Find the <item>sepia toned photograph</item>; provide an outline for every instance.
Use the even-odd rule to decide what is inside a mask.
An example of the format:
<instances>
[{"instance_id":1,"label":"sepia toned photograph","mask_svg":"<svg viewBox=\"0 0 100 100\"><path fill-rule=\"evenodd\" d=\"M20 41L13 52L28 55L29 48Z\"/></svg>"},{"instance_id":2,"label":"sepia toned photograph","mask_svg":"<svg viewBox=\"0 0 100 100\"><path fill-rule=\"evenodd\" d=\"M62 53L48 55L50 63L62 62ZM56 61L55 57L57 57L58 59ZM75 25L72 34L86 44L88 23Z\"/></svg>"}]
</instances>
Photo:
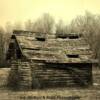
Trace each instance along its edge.
<instances>
[{"instance_id":1,"label":"sepia toned photograph","mask_svg":"<svg viewBox=\"0 0 100 100\"><path fill-rule=\"evenodd\" d=\"M0 0L0 100L100 100L100 11L99 0Z\"/></svg>"}]
</instances>

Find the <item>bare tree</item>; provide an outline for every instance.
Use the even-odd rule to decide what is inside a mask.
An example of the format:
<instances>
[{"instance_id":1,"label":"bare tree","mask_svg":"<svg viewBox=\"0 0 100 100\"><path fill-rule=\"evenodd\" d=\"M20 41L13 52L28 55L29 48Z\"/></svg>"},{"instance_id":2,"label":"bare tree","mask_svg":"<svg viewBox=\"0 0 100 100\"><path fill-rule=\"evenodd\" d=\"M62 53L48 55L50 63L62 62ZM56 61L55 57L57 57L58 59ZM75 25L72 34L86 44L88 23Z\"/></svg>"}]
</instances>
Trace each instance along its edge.
<instances>
[{"instance_id":1,"label":"bare tree","mask_svg":"<svg viewBox=\"0 0 100 100\"><path fill-rule=\"evenodd\" d=\"M56 25L56 32L57 34L64 33L64 26L65 28L63 21L61 20L60 19Z\"/></svg>"},{"instance_id":2,"label":"bare tree","mask_svg":"<svg viewBox=\"0 0 100 100\"><path fill-rule=\"evenodd\" d=\"M15 22L13 26L13 30L20 30L24 29L22 23L20 22Z\"/></svg>"},{"instance_id":3,"label":"bare tree","mask_svg":"<svg viewBox=\"0 0 100 100\"><path fill-rule=\"evenodd\" d=\"M5 32L3 28L1 26L0 29L0 64L2 64L5 58L5 43L4 34Z\"/></svg>"},{"instance_id":4,"label":"bare tree","mask_svg":"<svg viewBox=\"0 0 100 100\"><path fill-rule=\"evenodd\" d=\"M69 26L70 28L70 32L75 33L73 32L78 33L83 33L85 20L84 16L77 16L76 18L72 20Z\"/></svg>"},{"instance_id":5,"label":"bare tree","mask_svg":"<svg viewBox=\"0 0 100 100\"><path fill-rule=\"evenodd\" d=\"M11 34L13 30L13 25L9 22L7 22L5 26L5 29L6 33Z\"/></svg>"},{"instance_id":6,"label":"bare tree","mask_svg":"<svg viewBox=\"0 0 100 100\"><path fill-rule=\"evenodd\" d=\"M56 36L59 36L57 37L62 36L64 36L62 37L67 36L65 35L71 32L71 28L70 25L65 24L62 20L59 20L57 24L56 25Z\"/></svg>"},{"instance_id":7,"label":"bare tree","mask_svg":"<svg viewBox=\"0 0 100 100\"><path fill-rule=\"evenodd\" d=\"M43 16L38 19L37 18L37 22L36 20L33 26L33 28L35 31L47 33L49 34L53 32L54 26L54 20L52 16L50 14L46 13L44 14L43 15Z\"/></svg>"},{"instance_id":8,"label":"bare tree","mask_svg":"<svg viewBox=\"0 0 100 100\"><path fill-rule=\"evenodd\" d=\"M25 22L25 30L34 31L33 25L34 23L30 20L29 20Z\"/></svg>"},{"instance_id":9,"label":"bare tree","mask_svg":"<svg viewBox=\"0 0 100 100\"><path fill-rule=\"evenodd\" d=\"M71 32L83 33L84 35L91 47L94 52L95 56L95 58L98 58L99 60L99 64L100 62L100 49L99 45L100 41L100 15L96 15L91 13L87 11L86 12L84 16L78 16L74 19L72 21L70 25L71 29Z\"/></svg>"}]
</instances>

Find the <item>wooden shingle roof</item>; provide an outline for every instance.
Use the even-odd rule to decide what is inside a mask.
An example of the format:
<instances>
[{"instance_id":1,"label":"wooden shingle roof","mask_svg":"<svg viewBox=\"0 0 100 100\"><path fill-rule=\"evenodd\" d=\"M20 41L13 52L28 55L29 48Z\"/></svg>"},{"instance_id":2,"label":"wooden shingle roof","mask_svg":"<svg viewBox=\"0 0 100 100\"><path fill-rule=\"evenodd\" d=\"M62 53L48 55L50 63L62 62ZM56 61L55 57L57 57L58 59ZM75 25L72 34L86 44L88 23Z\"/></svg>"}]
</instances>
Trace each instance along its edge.
<instances>
[{"instance_id":1,"label":"wooden shingle roof","mask_svg":"<svg viewBox=\"0 0 100 100\"><path fill-rule=\"evenodd\" d=\"M74 33L68 34L68 36L67 37L63 39L64 38L53 38L55 37L51 35L52 38L46 34L46 37L50 37L45 40L46 41L37 40L35 36L36 36L37 33L36 32L24 31L14 31L14 34L19 45L24 55L28 59L32 59L43 60L47 62L51 62L66 63L92 63L91 60L93 56L93 52L91 51L90 47L87 43L83 36L82 35L78 35L78 38L76 33L72 34ZM68 37L69 35L69 39Z\"/></svg>"}]
</instances>

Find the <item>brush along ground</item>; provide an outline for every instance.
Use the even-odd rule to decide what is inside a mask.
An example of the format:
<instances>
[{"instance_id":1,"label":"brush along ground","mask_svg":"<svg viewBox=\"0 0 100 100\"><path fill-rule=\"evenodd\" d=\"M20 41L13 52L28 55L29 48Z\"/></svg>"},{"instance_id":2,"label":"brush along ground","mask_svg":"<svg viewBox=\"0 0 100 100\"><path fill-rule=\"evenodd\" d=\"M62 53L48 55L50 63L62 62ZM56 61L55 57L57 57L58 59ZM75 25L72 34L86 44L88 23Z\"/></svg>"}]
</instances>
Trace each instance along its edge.
<instances>
[{"instance_id":1,"label":"brush along ground","mask_svg":"<svg viewBox=\"0 0 100 100\"><path fill-rule=\"evenodd\" d=\"M28 91L13 91L8 89L6 85L7 85L7 80L10 70L10 68L1 68L0 71L0 100L100 100L100 69L97 68L93 69L93 79L94 83L93 87L85 88L67 88L69 87L65 88L56 88L36 90Z\"/></svg>"}]
</instances>

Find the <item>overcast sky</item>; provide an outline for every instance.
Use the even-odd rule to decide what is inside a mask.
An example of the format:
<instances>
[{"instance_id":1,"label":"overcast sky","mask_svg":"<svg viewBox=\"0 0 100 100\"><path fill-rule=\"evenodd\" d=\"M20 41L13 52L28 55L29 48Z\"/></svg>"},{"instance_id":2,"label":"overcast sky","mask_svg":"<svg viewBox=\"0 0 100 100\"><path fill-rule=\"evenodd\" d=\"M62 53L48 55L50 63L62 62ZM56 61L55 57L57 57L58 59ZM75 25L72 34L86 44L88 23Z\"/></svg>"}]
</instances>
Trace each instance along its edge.
<instances>
[{"instance_id":1,"label":"overcast sky","mask_svg":"<svg viewBox=\"0 0 100 100\"><path fill-rule=\"evenodd\" d=\"M44 13L50 13L55 19L56 20L62 19L66 22L70 22L75 16L79 15L83 15L85 10L87 10L93 13L98 13L99 15L100 11L100 0L0 0L0 25L5 25L7 21L14 23L12 22L19 21L23 22L29 19L34 20L40 16Z\"/></svg>"}]
</instances>

